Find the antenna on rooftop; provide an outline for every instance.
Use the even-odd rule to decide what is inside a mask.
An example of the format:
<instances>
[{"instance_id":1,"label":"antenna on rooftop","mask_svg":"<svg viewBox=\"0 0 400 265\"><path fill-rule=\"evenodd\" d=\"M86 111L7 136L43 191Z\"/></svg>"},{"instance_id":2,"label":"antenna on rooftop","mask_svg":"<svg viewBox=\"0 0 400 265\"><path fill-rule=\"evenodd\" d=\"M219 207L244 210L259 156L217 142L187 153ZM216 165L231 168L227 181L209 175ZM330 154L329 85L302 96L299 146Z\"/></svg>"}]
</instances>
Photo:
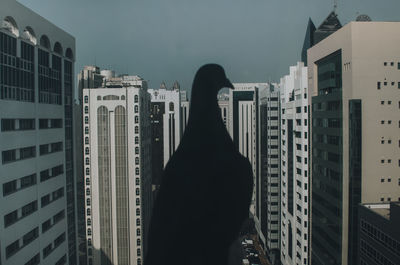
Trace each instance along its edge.
<instances>
[{"instance_id":1,"label":"antenna on rooftop","mask_svg":"<svg viewBox=\"0 0 400 265\"><path fill-rule=\"evenodd\" d=\"M337 14L337 7L338 3L337 5L337 0L334 0L334 13Z\"/></svg>"}]
</instances>

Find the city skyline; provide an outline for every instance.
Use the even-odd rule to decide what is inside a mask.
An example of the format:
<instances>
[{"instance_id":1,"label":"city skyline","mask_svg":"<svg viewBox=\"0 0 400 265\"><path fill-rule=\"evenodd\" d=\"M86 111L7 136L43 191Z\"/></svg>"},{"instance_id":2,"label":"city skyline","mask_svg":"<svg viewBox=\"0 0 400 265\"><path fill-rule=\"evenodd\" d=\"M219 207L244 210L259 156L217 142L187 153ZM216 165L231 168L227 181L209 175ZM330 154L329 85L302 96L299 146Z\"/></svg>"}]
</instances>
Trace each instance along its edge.
<instances>
[{"instance_id":1,"label":"city skyline","mask_svg":"<svg viewBox=\"0 0 400 265\"><path fill-rule=\"evenodd\" d=\"M193 2L172 1L160 2L156 0L143 2L129 1L57 1L41 0L35 1L19 0L19 1L77 38L77 56L76 69L82 69L84 65L92 64L115 70L119 73L133 73L145 77L149 82L149 88L157 88L163 80L170 86L177 79L183 88L190 91L192 83L191 79L197 68L205 63L214 62L223 65L233 82L254 82L279 81L280 77L286 74L288 65L293 65L300 60L301 50L307 21L311 17L317 28L333 9L333 0L279 1L219 1L213 4L211 10L209 1ZM397 11L400 5L398 0L387 0L383 6L378 1L369 0L365 1L357 0L347 1L339 0L337 12L343 25L355 20L359 14L367 14L375 21L399 21Z\"/></svg>"},{"instance_id":2,"label":"city skyline","mask_svg":"<svg viewBox=\"0 0 400 265\"><path fill-rule=\"evenodd\" d=\"M317 4L314 0L295 1L256 0L252 3L194 3L184 3L177 0L157 5L120 0L113 4L99 0L93 5L87 0L74 12L75 0L48 4L50 15L25 5L24 0L0 0L0 264L137 265L186 264L202 260L204 264L243 265L351 265L400 264L400 229L395 225L400 219L400 20L388 18L393 14L386 11L394 0L379 5L370 0L365 0L366 10L374 6L383 19L367 11L345 19L361 1L327 0ZM279 47L263 45L265 40L254 38L272 30L263 20L273 20L273 34L269 33L268 43L280 43ZM273 17L259 16L264 6L274 7ZM71 32L68 25L78 24L84 11L86 22ZM246 175L252 182L242 182L236 189L235 180ZM94 62L87 60L92 54L106 48ZM156 32L163 32L158 43L150 42ZM97 59L114 61L114 65L105 65ZM38 0L38 9L50 0ZM236 154L246 165L230 155ZM136 26L127 21L141 21ZM66 24L61 21L70 13ZM94 24L97 28L87 33ZM190 91L192 79L194 92Z\"/></svg>"}]
</instances>

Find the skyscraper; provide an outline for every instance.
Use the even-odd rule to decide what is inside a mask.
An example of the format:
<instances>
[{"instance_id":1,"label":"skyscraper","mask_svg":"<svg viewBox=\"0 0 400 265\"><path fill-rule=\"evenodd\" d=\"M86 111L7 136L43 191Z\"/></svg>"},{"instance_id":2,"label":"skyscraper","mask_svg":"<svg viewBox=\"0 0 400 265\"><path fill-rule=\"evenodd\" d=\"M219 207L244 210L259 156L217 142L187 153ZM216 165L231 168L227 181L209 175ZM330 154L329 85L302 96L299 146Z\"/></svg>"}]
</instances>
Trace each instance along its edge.
<instances>
[{"instance_id":1,"label":"skyscraper","mask_svg":"<svg viewBox=\"0 0 400 265\"><path fill-rule=\"evenodd\" d=\"M254 185L259 182L258 165L258 114L258 93L260 85L266 85L261 83L234 83L235 90L229 90L229 131L234 143L241 154L249 159L253 169L254 181ZM253 216L258 213L255 212L256 208L255 203L260 204L258 190L254 187L252 203L250 207L250 212Z\"/></svg>"},{"instance_id":2,"label":"skyscraper","mask_svg":"<svg viewBox=\"0 0 400 265\"><path fill-rule=\"evenodd\" d=\"M188 121L189 113L189 102L186 90L180 90L180 109L181 107L180 114L181 133L181 135L182 137Z\"/></svg>"},{"instance_id":3,"label":"skyscraper","mask_svg":"<svg viewBox=\"0 0 400 265\"><path fill-rule=\"evenodd\" d=\"M85 212L84 166L83 163L83 138L82 134L83 128L83 118L82 114L83 110L83 88L97 88L102 86L104 76L100 72L100 68L96 66L85 66L78 74L78 91L77 93L78 97L74 105L74 117L75 137L76 149L75 147L76 158L75 162L76 166L76 181L77 187L76 191L77 205L77 229L78 233L77 237L78 251L78 257L79 265L87 265L86 233Z\"/></svg>"},{"instance_id":4,"label":"skyscraper","mask_svg":"<svg viewBox=\"0 0 400 265\"><path fill-rule=\"evenodd\" d=\"M398 175L400 167L400 159L398 145L400 110L398 104L400 100L399 90L400 86L400 47L397 43L400 35L400 23L392 22L351 22L308 50L308 59L309 101L311 108L312 163L311 167L312 191L311 195L312 221L311 238L312 264L356 264L357 250L357 224L359 203L368 203L394 201L400 199L400 186L392 184L393 177Z\"/></svg>"},{"instance_id":5,"label":"skyscraper","mask_svg":"<svg viewBox=\"0 0 400 265\"><path fill-rule=\"evenodd\" d=\"M150 96L147 92L147 82L137 76L123 76L119 77L106 78L104 83L110 87L83 90L83 116L85 193L86 217L86 232L88 264L119 264L142 265L145 252L147 235L151 207L151 132L149 116L150 102Z\"/></svg>"},{"instance_id":6,"label":"skyscraper","mask_svg":"<svg viewBox=\"0 0 400 265\"><path fill-rule=\"evenodd\" d=\"M6 264L76 264L76 233L73 126L72 106L74 95L73 74L74 70L75 38L14 0L1 0L0 5L0 19L1 23L0 34L0 113L1 125L0 140L1 146L0 187L0 264Z\"/></svg>"},{"instance_id":7,"label":"skyscraper","mask_svg":"<svg viewBox=\"0 0 400 265\"><path fill-rule=\"evenodd\" d=\"M309 250L309 157L309 145L308 141L309 137L308 100L308 82L307 69L301 61L295 66L290 67L290 73L282 78L280 82L281 102L281 194L282 201L281 206L281 261L283 265L300 264L306 265L310 263L308 256Z\"/></svg>"},{"instance_id":8,"label":"skyscraper","mask_svg":"<svg viewBox=\"0 0 400 265\"><path fill-rule=\"evenodd\" d=\"M280 187L280 96L279 87L273 83L260 89L259 132L259 169L260 177L256 187L259 191L260 203L257 205L259 214L258 221L256 227L260 240L263 245L269 260L272 264L280 264Z\"/></svg>"},{"instance_id":9,"label":"skyscraper","mask_svg":"<svg viewBox=\"0 0 400 265\"><path fill-rule=\"evenodd\" d=\"M150 111L150 117L152 129L152 164L153 184L160 186L163 169L175 151L179 144L181 137L181 117L180 96L179 84L175 83L173 89L167 89L165 84L163 83L159 89L147 89L151 96Z\"/></svg>"}]
</instances>

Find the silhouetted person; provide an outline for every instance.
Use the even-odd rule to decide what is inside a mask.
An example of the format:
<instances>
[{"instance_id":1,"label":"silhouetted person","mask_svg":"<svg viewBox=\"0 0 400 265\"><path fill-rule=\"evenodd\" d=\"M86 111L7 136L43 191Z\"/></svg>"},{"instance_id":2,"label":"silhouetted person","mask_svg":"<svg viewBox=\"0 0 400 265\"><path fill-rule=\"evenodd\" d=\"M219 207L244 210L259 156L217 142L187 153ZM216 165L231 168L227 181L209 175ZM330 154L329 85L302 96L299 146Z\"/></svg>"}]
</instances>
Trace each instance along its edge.
<instances>
[{"instance_id":1,"label":"silhouetted person","mask_svg":"<svg viewBox=\"0 0 400 265\"><path fill-rule=\"evenodd\" d=\"M185 265L198 264L213 264L224 265L228 263L228 251L231 244L237 237L243 223L248 217L253 185L252 169L248 160L241 155L235 147L223 123L217 100L218 91L225 86L233 89L233 85L226 77L222 67L214 64L202 66L197 72L193 83L189 119L184 135L178 148L165 167L163 178L154 206L149 235L149 241L147 254L144 260L144 265L179 264Z\"/></svg>"}]
</instances>

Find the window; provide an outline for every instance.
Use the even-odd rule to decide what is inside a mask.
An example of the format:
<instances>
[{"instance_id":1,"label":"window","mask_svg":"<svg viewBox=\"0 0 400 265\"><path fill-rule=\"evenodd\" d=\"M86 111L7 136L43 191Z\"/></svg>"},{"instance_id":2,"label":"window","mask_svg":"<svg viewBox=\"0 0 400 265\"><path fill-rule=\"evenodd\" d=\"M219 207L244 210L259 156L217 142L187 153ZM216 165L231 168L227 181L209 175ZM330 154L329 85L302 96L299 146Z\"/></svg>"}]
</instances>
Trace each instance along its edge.
<instances>
[{"instance_id":1,"label":"window","mask_svg":"<svg viewBox=\"0 0 400 265\"><path fill-rule=\"evenodd\" d=\"M135 104L134 111L136 113L140 112L138 110L138 106L136 105Z\"/></svg>"},{"instance_id":2,"label":"window","mask_svg":"<svg viewBox=\"0 0 400 265\"><path fill-rule=\"evenodd\" d=\"M87 198L86 203L87 206L90 206L91 204L90 198Z\"/></svg>"},{"instance_id":3,"label":"window","mask_svg":"<svg viewBox=\"0 0 400 265\"><path fill-rule=\"evenodd\" d=\"M86 195L89 196L90 194L90 189L88 187L86 190Z\"/></svg>"},{"instance_id":4,"label":"window","mask_svg":"<svg viewBox=\"0 0 400 265\"><path fill-rule=\"evenodd\" d=\"M381 105L384 105L384 101L381 101Z\"/></svg>"},{"instance_id":5,"label":"window","mask_svg":"<svg viewBox=\"0 0 400 265\"><path fill-rule=\"evenodd\" d=\"M134 120L135 118L135 122L136 124L139 123L139 117L137 116L135 116Z\"/></svg>"},{"instance_id":6,"label":"window","mask_svg":"<svg viewBox=\"0 0 400 265\"><path fill-rule=\"evenodd\" d=\"M89 148L87 146L85 149L85 154L88 155L89 155Z\"/></svg>"},{"instance_id":7,"label":"window","mask_svg":"<svg viewBox=\"0 0 400 265\"><path fill-rule=\"evenodd\" d=\"M21 178L20 189L26 188L32 186L36 184L36 174L34 174Z\"/></svg>"},{"instance_id":8,"label":"window","mask_svg":"<svg viewBox=\"0 0 400 265\"><path fill-rule=\"evenodd\" d=\"M135 159L135 164L138 165L139 165L139 158L137 156Z\"/></svg>"},{"instance_id":9,"label":"window","mask_svg":"<svg viewBox=\"0 0 400 265\"><path fill-rule=\"evenodd\" d=\"M141 256L141 251L139 247L137 250L137 256Z\"/></svg>"},{"instance_id":10,"label":"window","mask_svg":"<svg viewBox=\"0 0 400 265\"><path fill-rule=\"evenodd\" d=\"M138 198L136 198L136 205L139 206L140 204L140 199Z\"/></svg>"},{"instance_id":11,"label":"window","mask_svg":"<svg viewBox=\"0 0 400 265\"><path fill-rule=\"evenodd\" d=\"M89 119L88 116L85 116L85 124L88 124L89 123Z\"/></svg>"},{"instance_id":12,"label":"window","mask_svg":"<svg viewBox=\"0 0 400 265\"><path fill-rule=\"evenodd\" d=\"M85 170L86 175L90 175L90 170L91 169L87 168Z\"/></svg>"},{"instance_id":13,"label":"window","mask_svg":"<svg viewBox=\"0 0 400 265\"><path fill-rule=\"evenodd\" d=\"M85 130L85 134L89 134L89 129L86 125Z\"/></svg>"},{"instance_id":14,"label":"window","mask_svg":"<svg viewBox=\"0 0 400 265\"><path fill-rule=\"evenodd\" d=\"M387 82L385 80L384 85L385 86L387 86Z\"/></svg>"},{"instance_id":15,"label":"window","mask_svg":"<svg viewBox=\"0 0 400 265\"><path fill-rule=\"evenodd\" d=\"M135 140L135 144L139 144L139 139L136 135Z\"/></svg>"},{"instance_id":16,"label":"window","mask_svg":"<svg viewBox=\"0 0 400 265\"><path fill-rule=\"evenodd\" d=\"M3 196L5 196L17 191L17 180L12 180L14 181L10 181L4 184L3 185Z\"/></svg>"},{"instance_id":17,"label":"window","mask_svg":"<svg viewBox=\"0 0 400 265\"><path fill-rule=\"evenodd\" d=\"M141 232L139 228L137 230L137 234L136 232L137 236L139 236L141 235Z\"/></svg>"},{"instance_id":18,"label":"window","mask_svg":"<svg viewBox=\"0 0 400 265\"><path fill-rule=\"evenodd\" d=\"M48 220L42 223L42 233L44 233L52 227L51 220L52 219L48 219Z\"/></svg>"},{"instance_id":19,"label":"window","mask_svg":"<svg viewBox=\"0 0 400 265\"><path fill-rule=\"evenodd\" d=\"M136 216L140 216L140 209L138 207L136 210Z\"/></svg>"},{"instance_id":20,"label":"window","mask_svg":"<svg viewBox=\"0 0 400 265\"><path fill-rule=\"evenodd\" d=\"M16 120L14 119L2 119L1 122L1 131L13 131L15 130L15 126Z\"/></svg>"},{"instance_id":21,"label":"window","mask_svg":"<svg viewBox=\"0 0 400 265\"><path fill-rule=\"evenodd\" d=\"M37 227L35 228L23 236L23 246L26 246L27 245L37 238L38 238L39 234L39 228Z\"/></svg>"},{"instance_id":22,"label":"window","mask_svg":"<svg viewBox=\"0 0 400 265\"><path fill-rule=\"evenodd\" d=\"M89 165L90 163L89 164L90 161L88 157L86 158L85 159L85 165Z\"/></svg>"},{"instance_id":23,"label":"window","mask_svg":"<svg viewBox=\"0 0 400 265\"><path fill-rule=\"evenodd\" d=\"M12 224L16 222L18 219L18 211L16 210L14 211L9 213L4 216L4 226L7 227Z\"/></svg>"},{"instance_id":24,"label":"window","mask_svg":"<svg viewBox=\"0 0 400 265\"><path fill-rule=\"evenodd\" d=\"M137 241L137 246L140 246L141 244L141 239L138 238Z\"/></svg>"},{"instance_id":25,"label":"window","mask_svg":"<svg viewBox=\"0 0 400 265\"><path fill-rule=\"evenodd\" d=\"M135 147L135 154L139 154L139 147Z\"/></svg>"},{"instance_id":26,"label":"window","mask_svg":"<svg viewBox=\"0 0 400 265\"><path fill-rule=\"evenodd\" d=\"M90 226L91 226L91 219L89 217L87 220L87 225Z\"/></svg>"},{"instance_id":27,"label":"window","mask_svg":"<svg viewBox=\"0 0 400 265\"><path fill-rule=\"evenodd\" d=\"M21 218L25 217L31 214L36 211L37 211L38 207L37 201L36 200L22 207L22 214Z\"/></svg>"},{"instance_id":28,"label":"window","mask_svg":"<svg viewBox=\"0 0 400 265\"><path fill-rule=\"evenodd\" d=\"M90 185L90 178L86 178L86 185Z\"/></svg>"},{"instance_id":29,"label":"window","mask_svg":"<svg viewBox=\"0 0 400 265\"><path fill-rule=\"evenodd\" d=\"M380 90L381 88L381 82L377 82L377 89ZM399 83L400 85L400 82Z\"/></svg>"},{"instance_id":30,"label":"window","mask_svg":"<svg viewBox=\"0 0 400 265\"><path fill-rule=\"evenodd\" d=\"M19 246L19 240L17 240L15 241L6 247L6 257L7 259L13 255L18 251L20 247Z\"/></svg>"},{"instance_id":31,"label":"window","mask_svg":"<svg viewBox=\"0 0 400 265\"><path fill-rule=\"evenodd\" d=\"M87 210L87 216L91 216L91 211L89 207Z\"/></svg>"},{"instance_id":32,"label":"window","mask_svg":"<svg viewBox=\"0 0 400 265\"><path fill-rule=\"evenodd\" d=\"M139 127L137 126L135 126L135 133L138 134L139 132Z\"/></svg>"},{"instance_id":33,"label":"window","mask_svg":"<svg viewBox=\"0 0 400 265\"><path fill-rule=\"evenodd\" d=\"M139 173L139 168L137 166L135 169L135 174L138 175L139 175L140 171Z\"/></svg>"},{"instance_id":34,"label":"window","mask_svg":"<svg viewBox=\"0 0 400 265\"><path fill-rule=\"evenodd\" d=\"M136 221L136 225L139 226L140 226L140 218L137 218Z\"/></svg>"},{"instance_id":35,"label":"window","mask_svg":"<svg viewBox=\"0 0 400 265\"><path fill-rule=\"evenodd\" d=\"M384 178L381 178L381 183L383 183L384 182Z\"/></svg>"},{"instance_id":36,"label":"window","mask_svg":"<svg viewBox=\"0 0 400 265\"><path fill-rule=\"evenodd\" d=\"M41 198L41 206L42 208L46 206L51 202L50 199L50 194L48 194L42 197Z\"/></svg>"},{"instance_id":37,"label":"window","mask_svg":"<svg viewBox=\"0 0 400 265\"><path fill-rule=\"evenodd\" d=\"M92 231L91 228L88 228L87 231L87 235L90 236L92 235Z\"/></svg>"},{"instance_id":38,"label":"window","mask_svg":"<svg viewBox=\"0 0 400 265\"><path fill-rule=\"evenodd\" d=\"M134 103L138 103L138 95L135 95L134 98Z\"/></svg>"},{"instance_id":39,"label":"window","mask_svg":"<svg viewBox=\"0 0 400 265\"><path fill-rule=\"evenodd\" d=\"M88 114L89 111L88 106L85 106L85 114Z\"/></svg>"},{"instance_id":40,"label":"window","mask_svg":"<svg viewBox=\"0 0 400 265\"><path fill-rule=\"evenodd\" d=\"M391 85L394 86L395 84L395 82L391 82Z\"/></svg>"},{"instance_id":41,"label":"window","mask_svg":"<svg viewBox=\"0 0 400 265\"><path fill-rule=\"evenodd\" d=\"M140 195L140 191L139 188L136 188L136 195Z\"/></svg>"},{"instance_id":42,"label":"window","mask_svg":"<svg viewBox=\"0 0 400 265\"><path fill-rule=\"evenodd\" d=\"M88 96L85 96L84 99L84 103L88 103Z\"/></svg>"},{"instance_id":43,"label":"window","mask_svg":"<svg viewBox=\"0 0 400 265\"><path fill-rule=\"evenodd\" d=\"M89 144L89 137L85 137L85 144Z\"/></svg>"},{"instance_id":44,"label":"window","mask_svg":"<svg viewBox=\"0 0 400 265\"><path fill-rule=\"evenodd\" d=\"M394 62L391 62L390 65L393 66L394 66Z\"/></svg>"}]
</instances>

